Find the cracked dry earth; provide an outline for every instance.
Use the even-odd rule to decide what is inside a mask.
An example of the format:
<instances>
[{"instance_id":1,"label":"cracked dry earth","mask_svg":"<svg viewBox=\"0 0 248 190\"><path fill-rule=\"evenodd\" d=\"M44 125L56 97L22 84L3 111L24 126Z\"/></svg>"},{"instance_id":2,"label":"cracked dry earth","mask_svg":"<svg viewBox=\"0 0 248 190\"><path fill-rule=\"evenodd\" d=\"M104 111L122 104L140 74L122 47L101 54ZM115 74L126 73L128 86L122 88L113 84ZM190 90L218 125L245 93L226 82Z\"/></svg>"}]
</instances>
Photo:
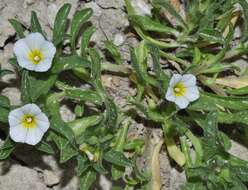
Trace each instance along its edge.
<instances>
[{"instance_id":1,"label":"cracked dry earth","mask_svg":"<svg viewBox=\"0 0 248 190\"><path fill-rule=\"evenodd\" d=\"M56 13L61 6L65 3L72 3L72 8L69 18L76 10L84 7L91 7L94 11L94 15L91 20L93 24L97 27L97 31L94 35L92 39L98 49L103 50L103 41L107 39L112 39L117 46L118 44L123 59L127 64L130 60L128 51L130 46L134 46L138 41L131 32L127 32L129 24L125 11L124 4L124 0L30 0L0 0L0 63L2 68L13 70L13 67L8 63L8 59L13 56L13 45L16 39L14 30L9 23L7 19L14 18L22 22L27 29L30 21L31 10L36 11L43 28L49 37L51 37L51 31ZM20 145L8 161L0 162L0 190L78 190L78 180L74 175L75 162L72 161L59 166L57 158L49 155L42 154L26 146ZM165 148L163 146L160 156L162 190L178 190L185 181L185 174L173 164L168 158ZM108 89L109 93L121 107L125 104L125 97L135 92L130 88L129 79L104 73L102 77L105 87ZM20 92L16 86L17 81L15 75L8 75L3 78L4 84L0 84L0 93L9 97L13 105L20 104ZM162 132L158 129L148 129L141 123L134 123L131 132L148 139L149 145L149 135L151 131L159 134ZM233 145L231 152L244 159L248 159L248 152L244 147L233 141ZM103 190L111 190L111 181L100 175L98 184L92 189ZM74 119L73 113L64 105L61 109L61 113L65 122ZM145 166L146 155L140 160Z\"/></svg>"}]
</instances>

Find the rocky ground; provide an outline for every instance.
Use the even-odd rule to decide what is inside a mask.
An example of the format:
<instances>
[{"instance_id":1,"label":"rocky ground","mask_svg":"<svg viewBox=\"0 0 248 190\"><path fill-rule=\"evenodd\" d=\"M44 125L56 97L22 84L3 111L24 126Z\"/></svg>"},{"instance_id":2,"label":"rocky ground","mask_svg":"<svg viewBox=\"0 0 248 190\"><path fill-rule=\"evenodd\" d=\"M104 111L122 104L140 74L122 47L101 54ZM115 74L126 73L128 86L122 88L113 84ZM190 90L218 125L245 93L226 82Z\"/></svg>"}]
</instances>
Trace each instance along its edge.
<instances>
[{"instance_id":1,"label":"rocky ground","mask_svg":"<svg viewBox=\"0 0 248 190\"><path fill-rule=\"evenodd\" d=\"M12 57L13 53L13 45L15 41L15 32L9 23L7 19L14 18L22 22L25 27L29 27L31 11L36 11L42 26L50 38L51 36L51 31L57 10L65 3L72 3L72 8L70 18L76 9L87 7L91 7L94 11L94 15L91 22L97 27L97 32L93 35L93 40L99 49L103 49L103 41L107 39L112 39L120 48L123 59L127 62L130 60L128 50L129 46L133 46L137 43L137 39L128 32L129 23L125 13L124 0L0 0L0 61L1 67L13 70L12 66L8 63L8 59ZM41 154L28 147L24 147L20 146L15 153L10 161L0 162L0 190L78 190L78 181L74 174L74 163L72 162L63 165L59 165L55 157ZM184 184L185 178L184 173L171 164L164 148L160 154L162 190L175 190L180 189L180 185ZM133 90L129 86L129 82L126 78L105 74L102 78L106 87L107 87L111 96L121 105L124 101L125 96L132 94ZM20 103L20 92L16 87L16 75L8 75L3 80L9 84L7 85L0 84L0 90L2 94L6 95L10 98L13 105ZM248 151L238 143L234 142L231 151L244 159L248 159ZM111 184L108 179L102 176L99 181L99 185L95 189L111 190ZM134 124L134 131L140 135L147 136L151 131L147 132L145 127L141 122ZM62 115L65 120L71 120L74 116L65 106L61 110Z\"/></svg>"}]
</instances>

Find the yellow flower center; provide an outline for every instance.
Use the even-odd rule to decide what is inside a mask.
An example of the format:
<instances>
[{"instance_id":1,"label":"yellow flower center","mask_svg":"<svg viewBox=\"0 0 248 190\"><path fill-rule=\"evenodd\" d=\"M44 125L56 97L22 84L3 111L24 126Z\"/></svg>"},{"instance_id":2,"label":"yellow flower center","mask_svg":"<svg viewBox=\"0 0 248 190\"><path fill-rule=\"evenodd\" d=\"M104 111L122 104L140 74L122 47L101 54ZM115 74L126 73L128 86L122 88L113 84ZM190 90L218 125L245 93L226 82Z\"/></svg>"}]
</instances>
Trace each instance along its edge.
<instances>
[{"instance_id":1,"label":"yellow flower center","mask_svg":"<svg viewBox=\"0 0 248 190\"><path fill-rule=\"evenodd\" d=\"M186 92L186 88L182 82L180 82L175 85L173 90L174 90L175 97L176 96L184 96Z\"/></svg>"},{"instance_id":2,"label":"yellow flower center","mask_svg":"<svg viewBox=\"0 0 248 190\"><path fill-rule=\"evenodd\" d=\"M30 51L28 55L28 59L34 64L39 64L41 60L42 61L44 58L44 57L42 53L39 49L34 49Z\"/></svg>"},{"instance_id":3,"label":"yellow flower center","mask_svg":"<svg viewBox=\"0 0 248 190\"><path fill-rule=\"evenodd\" d=\"M21 122L23 127L28 128L35 128L36 126L36 121L35 116L28 114L27 114L23 116L22 121L23 122Z\"/></svg>"}]
</instances>

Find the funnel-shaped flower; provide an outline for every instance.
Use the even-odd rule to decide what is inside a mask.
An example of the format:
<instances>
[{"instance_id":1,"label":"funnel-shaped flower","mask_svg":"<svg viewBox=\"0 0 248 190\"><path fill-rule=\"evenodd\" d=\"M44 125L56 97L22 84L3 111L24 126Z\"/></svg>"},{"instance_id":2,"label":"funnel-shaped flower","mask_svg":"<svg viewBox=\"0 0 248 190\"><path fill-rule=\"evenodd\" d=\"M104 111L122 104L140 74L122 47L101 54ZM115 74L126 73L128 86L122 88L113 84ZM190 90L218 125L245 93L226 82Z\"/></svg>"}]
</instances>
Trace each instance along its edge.
<instances>
[{"instance_id":1,"label":"funnel-shaped flower","mask_svg":"<svg viewBox=\"0 0 248 190\"><path fill-rule=\"evenodd\" d=\"M175 102L177 106L181 109L183 109L187 107L189 103L198 99L199 97L199 91L196 85L196 78L194 75L190 74L181 75L177 74L174 74L171 79L169 85L169 87L166 94L166 98L168 101Z\"/></svg>"},{"instance_id":2,"label":"funnel-shaped flower","mask_svg":"<svg viewBox=\"0 0 248 190\"><path fill-rule=\"evenodd\" d=\"M50 69L52 62L54 56L56 52L56 49L52 43L44 39L44 37L39 33L31 33L24 38L17 41L14 46L14 52L17 58L18 63L21 67L26 69L29 70L39 72L44 72Z\"/></svg>"},{"instance_id":3,"label":"funnel-shaped flower","mask_svg":"<svg viewBox=\"0 0 248 190\"><path fill-rule=\"evenodd\" d=\"M48 119L46 115L42 112L38 106L34 104L28 104L20 108L13 110L10 112L8 117L10 129L10 136L13 141L17 142L26 143L31 145L35 145L40 142L44 134L48 129L50 124Z\"/></svg>"}]
</instances>

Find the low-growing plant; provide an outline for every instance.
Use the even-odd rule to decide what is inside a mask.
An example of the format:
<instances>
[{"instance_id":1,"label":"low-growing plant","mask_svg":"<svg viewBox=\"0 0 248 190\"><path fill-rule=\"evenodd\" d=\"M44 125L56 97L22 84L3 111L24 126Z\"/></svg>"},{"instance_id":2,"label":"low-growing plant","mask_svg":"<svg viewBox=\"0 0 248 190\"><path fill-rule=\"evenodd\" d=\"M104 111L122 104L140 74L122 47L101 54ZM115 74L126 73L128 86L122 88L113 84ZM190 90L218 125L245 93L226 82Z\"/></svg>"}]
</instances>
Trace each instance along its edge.
<instances>
[{"instance_id":1,"label":"low-growing plant","mask_svg":"<svg viewBox=\"0 0 248 190\"><path fill-rule=\"evenodd\" d=\"M141 111L148 120L152 121L163 129L165 142L169 156L180 166L185 169L188 182L181 189L247 189L247 178L242 176L247 174L247 162L229 153L231 145L230 138L238 138L245 146L247 139L247 72L233 63L247 53L247 1L185 1L185 17L181 16L176 8L168 1L155 0L151 1L152 6L151 15L139 15L131 1L125 0L126 7L129 19L138 36L142 39L141 43L131 51L131 59L133 71L130 78L138 89L136 97L129 97L129 103L136 106L138 115ZM237 133L233 136L230 124L235 125ZM237 30L241 31L241 36L235 36ZM161 64L167 62L169 66L167 68Z\"/></svg>"},{"instance_id":2,"label":"low-growing plant","mask_svg":"<svg viewBox=\"0 0 248 190\"><path fill-rule=\"evenodd\" d=\"M89 189L100 174L105 175L110 174L114 180L118 180L124 175L125 169L135 167L135 158L141 153L143 141L138 139L127 138L128 131L130 124L130 119L122 113L107 93L101 81L101 70L114 71L122 69L115 65L110 63L102 63L102 59L97 50L89 46L90 39L96 28L90 24L89 20L93 13L92 9L88 8L76 11L67 30L68 16L71 8L71 4L65 4L59 9L54 22L52 41L50 42L48 37L42 29L37 16L35 12L32 12L30 28L24 28L20 21L13 19L8 20L14 28L19 39L15 44L13 51L15 56L10 59L10 63L15 66L17 76L20 80L21 99L22 105L11 105L8 97L0 95L0 122L10 125L3 125L8 127L1 127L7 137L0 149L0 159L3 160L8 158L12 154L14 150L19 148L19 143L23 143L32 145L37 149L48 154L55 154L59 153L59 159L60 163L64 163L71 159L75 159L77 163L75 170L75 174L79 177L80 185L80 189L85 190ZM74 109L75 119L65 122L60 113L60 109L62 104L68 104ZM0 70L1 77L11 72L4 70ZM128 158L124 153L128 151ZM120 61L118 57L114 58ZM31 152L28 156L32 156Z\"/></svg>"},{"instance_id":3,"label":"low-growing plant","mask_svg":"<svg viewBox=\"0 0 248 190\"><path fill-rule=\"evenodd\" d=\"M8 97L0 95L0 121L2 125L1 130L6 136L3 144L0 148L0 160L6 160L23 142L47 154L58 154L60 163L73 159L77 161L75 172L80 182L80 189L85 190L92 188L99 175L108 175L115 183L112 190L125 189L156 190L161 188L159 158L159 151L164 143L171 160L186 171L187 182L181 189L190 190L243 190L247 189L248 162L230 153L231 139L236 138L245 145L248 136L247 70L242 71L235 61L245 58L247 51L247 14L248 2L240 0L210 0L206 1L200 0L185 1L184 17L178 13L179 10L166 0L151 0L152 11L145 11L145 15L139 15L130 0L125 0L126 8L130 22L141 42L135 47L130 47L131 67L125 65L121 54L112 41L104 41L105 49L113 62L104 62L98 50L90 45L90 40L96 29L89 21L93 13L92 9L86 8L75 12L69 26L68 20L71 4L64 4L56 15L51 42L42 27L35 12L31 13L31 23L29 28L24 28L20 21L9 19L16 32L18 39L13 48L14 57L10 59L10 63L15 66L18 79L19 79L22 105L11 105ZM123 75L129 78L136 90L136 95L127 98L128 104L120 108L108 94L101 80L102 71ZM163 139L154 139L155 142L146 142L142 139L128 136L129 127L138 116L142 118L163 131ZM142 168L136 163L148 143L154 144L149 157L149 167ZM60 111L63 104L69 105L73 110L75 117L71 122L63 120ZM0 78L13 72L0 69ZM231 132L234 128L230 125L235 126L235 135ZM240 36L236 36L236 31L240 31Z\"/></svg>"}]
</instances>

